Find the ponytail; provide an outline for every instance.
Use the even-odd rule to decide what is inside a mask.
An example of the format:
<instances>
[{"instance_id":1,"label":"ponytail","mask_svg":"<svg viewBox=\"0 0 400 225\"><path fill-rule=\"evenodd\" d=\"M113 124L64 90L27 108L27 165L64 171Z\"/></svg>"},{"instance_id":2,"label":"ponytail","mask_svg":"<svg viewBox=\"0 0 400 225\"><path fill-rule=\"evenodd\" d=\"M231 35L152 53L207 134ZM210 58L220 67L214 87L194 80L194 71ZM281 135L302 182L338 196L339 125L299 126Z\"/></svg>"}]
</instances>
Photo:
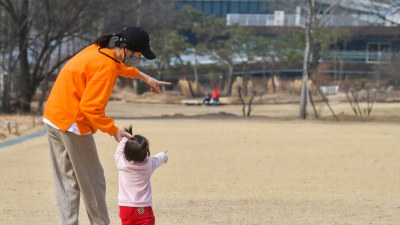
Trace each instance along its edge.
<instances>
[{"instance_id":1,"label":"ponytail","mask_svg":"<svg viewBox=\"0 0 400 225\"><path fill-rule=\"evenodd\" d=\"M130 134L131 136L132 134L132 128L133 128L131 124L129 127L130 128L124 128L124 131Z\"/></svg>"},{"instance_id":2,"label":"ponytail","mask_svg":"<svg viewBox=\"0 0 400 225\"><path fill-rule=\"evenodd\" d=\"M115 34L116 33L112 34L105 34L97 38L94 43L96 43L94 44L101 47L99 48L104 48L108 47L110 40L114 35L117 36L119 36L119 34ZM117 44L116 42L116 46L118 46Z\"/></svg>"}]
</instances>

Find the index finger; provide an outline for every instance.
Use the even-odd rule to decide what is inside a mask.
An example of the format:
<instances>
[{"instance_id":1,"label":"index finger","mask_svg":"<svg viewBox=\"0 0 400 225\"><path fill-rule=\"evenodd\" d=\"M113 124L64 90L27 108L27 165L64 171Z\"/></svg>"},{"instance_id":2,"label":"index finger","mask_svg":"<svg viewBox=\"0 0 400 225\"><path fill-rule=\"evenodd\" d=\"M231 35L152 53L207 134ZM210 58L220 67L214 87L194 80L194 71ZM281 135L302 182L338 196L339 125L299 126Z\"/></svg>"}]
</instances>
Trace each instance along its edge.
<instances>
[{"instance_id":1,"label":"index finger","mask_svg":"<svg viewBox=\"0 0 400 225\"><path fill-rule=\"evenodd\" d=\"M168 82L159 81L159 85L169 85L172 83Z\"/></svg>"}]
</instances>

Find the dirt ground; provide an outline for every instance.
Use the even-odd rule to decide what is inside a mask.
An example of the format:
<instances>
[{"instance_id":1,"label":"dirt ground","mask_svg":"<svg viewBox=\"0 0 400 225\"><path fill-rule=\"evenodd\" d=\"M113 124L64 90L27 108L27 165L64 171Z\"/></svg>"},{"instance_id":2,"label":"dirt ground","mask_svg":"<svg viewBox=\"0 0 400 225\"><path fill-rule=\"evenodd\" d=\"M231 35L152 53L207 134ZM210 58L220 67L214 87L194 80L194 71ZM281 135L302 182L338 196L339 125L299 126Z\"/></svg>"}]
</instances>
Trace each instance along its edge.
<instances>
[{"instance_id":1,"label":"dirt ground","mask_svg":"<svg viewBox=\"0 0 400 225\"><path fill-rule=\"evenodd\" d=\"M400 224L400 141L400 125L373 123L332 123L291 121L243 120L117 120L116 124L121 127L132 124L136 132L149 138L152 155L168 149L169 161L155 172L152 178L154 212L158 224L319 224ZM57 212L46 137L43 137L0 150L0 224L8 225L17 224L57 224ZM107 186L107 203L112 224L120 224L117 204L118 182L118 173L113 157L117 144L112 137L98 132L95 136L100 158L105 171ZM80 209L80 224L89 224L83 203Z\"/></svg>"},{"instance_id":2,"label":"dirt ground","mask_svg":"<svg viewBox=\"0 0 400 225\"><path fill-rule=\"evenodd\" d=\"M217 113L222 112L234 114L238 116L243 115L241 105L233 105L211 106L205 107L201 105L194 106L196 105L156 104L146 104L132 103L120 101L111 101L106 108L106 114L112 117L128 117L132 118L141 117L159 117L163 115L173 115L179 113L190 116L202 114ZM261 105L256 105L251 115L258 116L263 116L277 118L299 117L299 104L265 104ZM399 116L400 108L400 103L377 103L374 104L371 116ZM331 107L337 115L354 115L354 114L349 103L343 102L331 102ZM316 103L316 108L318 115L325 117L332 115L325 103ZM367 108L366 103L361 103L360 107L362 111ZM246 113L248 110L248 105L246 108Z\"/></svg>"},{"instance_id":3,"label":"dirt ground","mask_svg":"<svg viewBox=\"0 0 400 225\"><path fill-rule=\"evenodd\" d=\"M42 123L43 117L39 116L27 115L20 115L14 114L10 115L4 114L0 116L0 143L4 142L8 140L17 138L22 136L31 134L44 129L43 122ZM8 119L8 124L6 123Z\"/></svg>"}]
</instances>

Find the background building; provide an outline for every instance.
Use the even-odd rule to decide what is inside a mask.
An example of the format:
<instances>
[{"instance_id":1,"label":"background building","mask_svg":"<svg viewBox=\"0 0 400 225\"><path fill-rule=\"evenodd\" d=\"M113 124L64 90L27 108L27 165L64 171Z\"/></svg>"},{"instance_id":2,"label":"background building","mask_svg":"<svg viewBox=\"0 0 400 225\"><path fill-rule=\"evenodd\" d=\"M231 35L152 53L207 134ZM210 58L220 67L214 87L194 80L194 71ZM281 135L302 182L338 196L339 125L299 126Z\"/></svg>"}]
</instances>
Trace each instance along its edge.
<instances>
[{"instance_id":1,"label":"background building","mask_svg":"<svg viewBox=\"0 0 400 225\"><path fill-rule=\"evenodd\" d=\"M334 72L333 65L334 61L344 61L343 73L354 74L374 74L373 65L380 63L386 63L391 60L400 50L400 30L396 24L393 24L375 15L371 9L366 7L368 2L364 0L362 6L348 0L344 0L326 22L326 27L336 28L339 27L348 31L352 39L333 44L330 50L322 55L320 62L327 63L330 69L324 71L331 74ZM218 17L226 18L228 25L238 23L242 26L248 26L254 28L257 34L274 37L284 34L290 34L297 30L301 30L305 26L306 18L306 13L302 12L301 8L295 5L287 5L277 4L276 1L254 0L232 1L214 1L200 0L196 1L186 0L178 2L178 11L185 5L190 5L206 14L214 14ZM294 75L300 75L302 71L301 67L286 69L287 73ZM317 0L318 4L326 4L320 6L321 10L327 8L332 1L327 1ZM254 71L253 75L260 74ZM194 37L189 35L192 41ZM284 75L285 71L281 71Z\"/></svg>"}]
</instances>

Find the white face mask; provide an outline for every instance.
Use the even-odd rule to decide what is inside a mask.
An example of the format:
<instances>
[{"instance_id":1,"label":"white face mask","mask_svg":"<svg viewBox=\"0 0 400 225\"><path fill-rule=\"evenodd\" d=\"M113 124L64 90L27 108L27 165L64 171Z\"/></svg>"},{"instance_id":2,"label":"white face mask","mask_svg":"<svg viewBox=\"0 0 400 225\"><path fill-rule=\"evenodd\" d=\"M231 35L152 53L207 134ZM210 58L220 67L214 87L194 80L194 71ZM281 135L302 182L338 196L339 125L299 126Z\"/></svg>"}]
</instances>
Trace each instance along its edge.
<instances>
[{"instance_id":1,"label":"white face mask","mask_svg":"<svg viewBox=\"0 0 400 225\"><path fill-rule=\"evenodd\" d=\"M128 67L135 67L141 62L141 58L137 58L134 54L132 54L128 57L126 57L126 53L124 51L124 55L125 55L123 63Z\"/></svg>"}]
</instances>

